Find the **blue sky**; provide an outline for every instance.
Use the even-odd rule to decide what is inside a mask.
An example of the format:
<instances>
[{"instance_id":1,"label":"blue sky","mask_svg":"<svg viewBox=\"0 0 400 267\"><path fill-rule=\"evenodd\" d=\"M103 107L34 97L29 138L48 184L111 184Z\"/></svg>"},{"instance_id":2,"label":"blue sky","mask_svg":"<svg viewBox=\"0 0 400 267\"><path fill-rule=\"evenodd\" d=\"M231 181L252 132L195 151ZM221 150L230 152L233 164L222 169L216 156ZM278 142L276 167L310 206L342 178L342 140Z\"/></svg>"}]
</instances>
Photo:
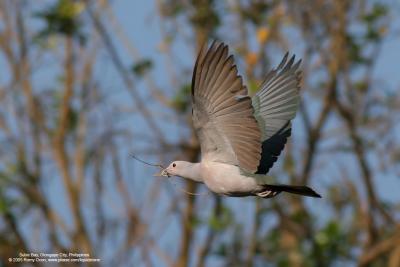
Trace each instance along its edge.
<instances>
[{"instance_id":1,"label":"blue sky","mask_svg":"<svg viewBox=\"0 0 400 267\"><path fill-rule=\"evenodd\" d=\"M119 21L123 26L127 34L135 44L142 55L155 60L157 66L163 66L157 62L162 62L157 47L161 40L159 29L157 11L155 11L155 4L151 1L117 1L114 6ZM400 35L397 34L395 38L386 41L373 74L382 80L382 85L398 90L400 82L399 68L400 54L398 51L400 40ZM378 174L375 183L377 187L378 194L385 200L397 202L400 201L400 195L398 194L399 182L399 177L395 177L391 175ZM246 211L246 216L242 213L234 215L245 224L250 223L245 218L250 218L254 208L252 200L248 199L225 199L225 202L237 210ZM331 171L330 175L318 171L315 176L321 175L313 180L314 186L318 188L322 188L322 194L327 193L323 191L325 186L330 183L333 175L342 176L341 170L336 168L338 166L333 163L326 166ZM188 47L182 42L177 44L174 51L180 51L174 55L178 56L177 61L185 65L190 69L194 61L193 47ZM316 209L316 214L320 214L321 218L327 217L326 199L317 204L311 199L307 202ZM171 238L176 235L177 225L171 227L169 233L166 233L163 241L167 248ZM155 71L158 84L168 77L164 77L167 73L163 68L157 67ZM302 48L292 43L292 51L301 57ZM174 135L174 130L164 125L168 129L165 134ZM358 173L357 168L350 168L348 171L354 175ZM281 55L278 55L273 59L275 63L279 62ZM295 121L294 126L294 131L296 131L296 125L300 125L300 121ZM349 159L344 156L342 159L346 163ZM362 183L355 175L354 178L358 183ZM295 137L292 142L296 142ZM198 202L202 203L201 198ZM146 174L150 171L144 171ZM161 183L160 186L166 186ZM339 178L336 182L340 182Z\"/></svg>"},{"instance_id":2,"label":"blue sky","mask_svg":"<svg viewBox=\"0 0 400 267\"><path fill-rule=\"evenodd\" d=\"M142 58L151 58L155 63L155 67L152 77L158 79L154 82L159 85L170 84L165 57L160 54L158 47L161 42L160 23L156 6L156 1L120 1L113 1L113 5L118 21L122 26L124 31L135 46ZM142 187L148 188L156 181L161 188L162 197L158 200L162 203L154 203L150 205L153 213L160 214L157 218L161 220L165 219L174 221L166 229L160 239L161 246L172 253L176 253L177 247L170 246L175 244L178 227L177 221L170 217L164 218L163 209L166 201L171 201L169 190L175 190L175 194L182 194L178 190L152 176L155 170L128 159L124 164L125 172L130 174L128 178L129 191L136 195L134 199L139 206L145 208L147 204L139 201L146 199L147 190L136 190ZM400 36L398 33L395 38L388 40L383 48L374 74L382 79L382 84L398 90L400 83L399 67L400 57L399 48ZM120 101L122 106L128 107L132 104L129 98L124 99L126 95L123 84L113 69L110 60L104 55L104 65L98 67L97 73L103 77L102 82L104 86L110 88L110 97ZM399 177L384 175L379 175L378 193L386 199L393 201L400 201L400 197L398 193L399 183ZM191 69L194 61L194 47L180 39L174 47L174 59L189 70ZM225 202L237 211L244 211L233 215L245 225L249 223L246 218L251 218L254 208L253 201L249 199L225 199ZM52 198L58 200L53 204L60 209L67 204L58 196L64 192L60 183L53 179L48 185L48 193ZM182 136L180 128L164 122L160 124L168 140L177 140ZM148 131L142 120L136 116L131 121L121 120L121 124L131 123L134 132L139 133ZM131 56L121 44L114 38L114 43L118 48L118 52L128 67L133 61ZM37 82L49 85L55 82L47 79L49 70L38 74L41 78ZM310 199L308 202L316 207L323 218L325 211L324 199L318 205ZM211 204L209 196L199 197L198 206L207 207ZM136 84L142 95L146 100L149 96L145 91L146 87L140 80ZM316 187L324 187L326 178L321 172L321 181L313 180ZM119 195L109 195L116 205L121 205ZM116 216L122 216L114 206L110 206L110 213ZM293 50L301 58L302 47L293 45ZM126 146L138 148L142 145L132 139L132 143ZM179 88L162 88L172 95L173 91ZM191 81L190 73L187 77L178 77L183 81ZM277 54L273 60L276 64L282 55ZM122 149L120 155L128 155L130 151ZM174 182L181 187L181 182L175 177ZM301 125L299 121L294 122L294 132L297 125ZM61 213L64 219L68 219L67 214ZM89 219L93 215L88 211L87 215ZM202 216L207 217L207 208ZM26 230L31 222L26 221ZM50 60L56 68L57 62ZM341 170L334 170L338 176ZM4 64L0 58L0 67ZM149 158L154 161L159 158ZM202 228L199 237L204 232ZM113 186L110 179L109 186ZM293 137L293 143L297 138ZM166 160L171 160L167 156ZM205 188L200 189L204 192Z\"/></svg>"}]
</instances>

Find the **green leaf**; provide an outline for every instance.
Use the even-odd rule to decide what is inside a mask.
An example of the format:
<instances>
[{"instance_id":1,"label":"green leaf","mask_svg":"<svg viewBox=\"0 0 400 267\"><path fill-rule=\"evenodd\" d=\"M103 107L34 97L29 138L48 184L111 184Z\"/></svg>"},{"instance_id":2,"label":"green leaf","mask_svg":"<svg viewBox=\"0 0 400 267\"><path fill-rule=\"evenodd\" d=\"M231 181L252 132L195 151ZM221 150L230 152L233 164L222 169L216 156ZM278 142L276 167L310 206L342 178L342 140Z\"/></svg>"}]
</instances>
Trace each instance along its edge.
<instances>
[{"instance_id":1,"label":"green leaf","mask_svg":"<svg viewBox=\"0 0 400 267\"><path fill-rule=\"evenodd\" d=\"M196 28L200 28L205 29L212 31L216 29L221 23L219 15L214 8L213 9L211 5L205 5L201 3L203 2L198 1L200 2L195 4L195 12L193 12L192 16L191 14L190 21Z\"/></svg>"},{"instance_id":2,"label":"green leaf","mask_svg":"<svg viewBox=\"0 0 400 267\"><path fill-rule=\"evenodd\" d=\"M71 132L75 131L75 130L77 126L79 117L79 113L72 108L68 114L68 130Z\"/></svg>"},{"instance_id":3,"label":"green leaf","mask_svg":"<svg viewBox=\"0 0 400 267\"><path fill-rule=\"evenodd\" d=\"M190 220L190 227L194 229L195 228L201 224L202 222L202 221L199 217L195 216L193 216Z\"/></svg>"},{"instance_id":4,"label":"green leaf","mask_svg":"<svg viewBox=\"0 0 400 267\"><path fill-rule=\"evenodd\" d=\"M265 18L269 13L269 11L272 7L272 5L266 2L262 1L254 1L252 2L250 1L251 4L247 7L241 9L240 12L242 16L242 17L256 25L260 25L265 19Z\"/></svg>"},{"instance_id":5,"label":"green leaf","mask_svg":"<svg viewBox=\"0 0 400 267\"><path fill-rule=\"evenodd\" d=\"M388 8L384 5L379 3L375 3L373 6L372 10L366 14L362 17L362 20L367 23L370 24L374 23L376 21L387 14L388 10Z\"/></svg>"},{"instance_id":6,"label":"green leaf","mask_svg":"<svg viewBox=\"0 0 400 267\"><path fill-rule=\"evenodd\" d=\"M366 92L366 91L368 88L368 83L364 80L360 80L362 81L358 81L354 83L354 88L361 92Z\"/></svg>"},{"instance_id":7,"label":"green leaf","mask_svg":"<svg viewBox=\"0 0 400 267\"><path fill-rule=\"evenodd\" d=\"M362 47L356 39L357 38L349 33L346 36L346 40L348 47L348 51L347 49L348 55L349 57L352 62L359 64L364 64L368 63L368 59L363 56L362 53Z\"/></svg>"},{"instance_id":8,"label":"green leaf","mask_svg":"<svg viewBox=\"0 0 400 267\"><path fill-rule=\"evenodd\" d=\"M186 84L182 86L181 87L177 92L175 96L173 97L172 102L172 106L179 112L186 112L189 107L191 102L191 98L190 94L191 90L191 86L190 84Z\"/></svg>"},{"instance_id":9,"label":"green leaf","mask_svg":"<svg viewBox=\"0 0 400 267\"><path fill-rule=\"evenodd\" d=\"M57 34L65 35L74 37L78 39L81 43L84 43L86 39L82 32L81 33L82 24L79 18L80 13L84 10L85 6L83 2L79 1L65 0L59 0L54 4L43 11L35 13L35 16L45 21L45 27L41 30L40 30L35 39L47 38L52 35Z\"/></svg>"},{"instance_id":10,"label":"green leaf","mask_svg":"<svg viewBox=\"0 0 400 267\"><path fill-rule=\"evenodd\" d=\"M215 251L213 251L213 254L223 257L226 257L228 254L226 245L223 243L219 245Z\"/></svg>"},{"instance_id":11,"label":"green leaf","mask_svg":"<svg viewBox=\"0 0 400 267\"><path fill-rule=\"evenodd\" d=\"M254 80L249 80L248 85L249 92L252 94L256 93L260 88L259 89L259 84Z\"/></svg>"},{"instance_id":12,"label":"green leaf","mask_svg":"<svg viewBox=\"0 0 400 267\"><path fill-rule=\"evenodd\" d=\"M222 206L221 209L220 213L217 215L213 214L209 219L209 225L212 229L216 231L220 231L226 229L230 224L233 220L233 217L232 212L228 207Z\"/></svg>"},{"instance_id":13,"label":"green leaf","mask_svg":"<svg viewBox=\"0 0 400 267\"><path fill-rule=\"evenodd\" d=\"M142 76L148 72L153 66L153 62L149 59L144 59L139 61L132 66L132 70L134 74L138 76Z\"/></svg>"},{"instance_id":14,"label":"green leaf","mask_svg":"<svg viewBox=\"0 0 400 267\"><path fill-rule=\"evenodd\" d=\"M5 199L1 198L0 199L0 214L3 214L7 211L8 207L6 202Z\"/></svg>"},{"instance_id":15,"label":"green leaf","mask_svg":"<svg viewBox=\"0 0 400 267\"><path fill-rule=\"evenodd\" d=\"M11 207L14 203L4 195L3 188L0 187L0 214L3 214L7 212ZM1 174L0 176L2 176Z\"/></svg>"},{"instance_id":16,"label":"green leaf","mask_svg":"<svg viewBox=\"0 0 400 267\"><path fill-rule=\"evenodd\" d=\"M370 25L367 29L367 33L366 31L364 38L369 41L379 41L381 38L381 36L378 30L371 26Z\"/></svg>"}]
</instances>

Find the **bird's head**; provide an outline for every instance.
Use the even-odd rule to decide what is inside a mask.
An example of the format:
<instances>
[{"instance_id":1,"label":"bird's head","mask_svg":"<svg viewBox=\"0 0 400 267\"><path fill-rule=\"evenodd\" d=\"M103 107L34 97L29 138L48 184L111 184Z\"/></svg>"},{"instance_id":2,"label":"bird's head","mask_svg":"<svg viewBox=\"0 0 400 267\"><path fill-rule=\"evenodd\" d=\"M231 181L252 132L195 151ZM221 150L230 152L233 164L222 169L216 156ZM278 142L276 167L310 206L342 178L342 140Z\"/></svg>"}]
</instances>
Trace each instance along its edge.
<instances>
[{"instance_id":1,"label":"bird's head","mask_svg":"<svg viewBox=\"0 0 400 267\"><path fill-rule=\"evenodd\" d=\"M162 176L166 177L175 176L180 176L180 177L192 180L199 182L202 182L202 179L200 167L200 163L192 163L184 161L173 161L167 168L163 169L160 173L154 175L157 176Z\"/></svg>"},{"instance_id":2,"label":"bird's head","mask_svg":"<svg viewBox=\"0 0 400 267\"><path fill-rule=\"evenodd\" d=\"M161 171L160 175L163 176L167 177L174 176L182 176L182 172L187 166L186 162L180 161L173 161L168 167Z\"/></svg>"}]
</instances>

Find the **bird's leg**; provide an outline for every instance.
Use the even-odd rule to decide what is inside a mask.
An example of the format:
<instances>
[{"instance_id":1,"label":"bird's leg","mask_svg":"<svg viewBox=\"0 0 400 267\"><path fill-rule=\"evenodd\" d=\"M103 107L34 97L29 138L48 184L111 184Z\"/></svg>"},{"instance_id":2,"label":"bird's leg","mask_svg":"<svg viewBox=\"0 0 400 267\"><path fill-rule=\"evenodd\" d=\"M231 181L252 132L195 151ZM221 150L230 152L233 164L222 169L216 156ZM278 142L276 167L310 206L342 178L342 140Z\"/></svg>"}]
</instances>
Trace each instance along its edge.
<instances>
[{"instance_id":1,"label":"bird's leg","mask_svg":"<svg viewBox=\"0 0 400 267\"><path fill-rule=\"evenodd\" d=\"M257 196L264 198L271 198L279 194L280 193L282 192L280 191L276 191L267 190L260 192L256 193Z\"/></svg>"}]
</instances>

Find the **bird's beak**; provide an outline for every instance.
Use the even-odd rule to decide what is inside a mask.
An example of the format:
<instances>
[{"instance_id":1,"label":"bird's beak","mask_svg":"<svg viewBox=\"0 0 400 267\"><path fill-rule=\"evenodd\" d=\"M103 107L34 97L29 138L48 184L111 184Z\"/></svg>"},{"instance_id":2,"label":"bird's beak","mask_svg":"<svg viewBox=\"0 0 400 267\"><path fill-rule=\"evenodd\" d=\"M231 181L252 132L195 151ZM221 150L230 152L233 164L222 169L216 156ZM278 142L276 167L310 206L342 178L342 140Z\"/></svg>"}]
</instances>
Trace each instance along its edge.
<instances>
[{"instance_id":1,"label":"bird's beak","mask_svg":"<svg viewBox=\"0 0 400 267\"><path fill-rule=\"evenodd\" d=\"M164 177L170 177L169 172L168 174L167 169L162 170L160 173L153 174L155 175L153 176L158 176L161 177L159 176Z\"/></svg>"}]
</instances>

